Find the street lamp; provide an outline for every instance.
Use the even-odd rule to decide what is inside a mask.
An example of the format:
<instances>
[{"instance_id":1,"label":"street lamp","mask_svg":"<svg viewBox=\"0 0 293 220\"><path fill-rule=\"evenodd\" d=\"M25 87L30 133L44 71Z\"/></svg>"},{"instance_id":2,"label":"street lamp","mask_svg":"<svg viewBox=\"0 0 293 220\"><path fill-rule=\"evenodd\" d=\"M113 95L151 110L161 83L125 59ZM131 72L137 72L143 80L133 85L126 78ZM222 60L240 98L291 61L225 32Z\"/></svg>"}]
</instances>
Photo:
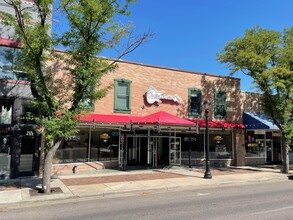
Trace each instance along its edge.
<instances>
[{"instance_id":1,"label":"street lamp","mask_svg":"<svg viewBox=\"0 0 293 220\"><path fill-rule=\"evenodd\" d=\"M206 126L205 137L205 146L206 164L206 172L205 170L204 178L209 179L213 178L212 177L210 170L210 164L209 145L209 133L208 120L209 110L211 105L209 100L207 99L206 99L203 104L204 105L205 113Z\"/></svg>"}]
</instances>

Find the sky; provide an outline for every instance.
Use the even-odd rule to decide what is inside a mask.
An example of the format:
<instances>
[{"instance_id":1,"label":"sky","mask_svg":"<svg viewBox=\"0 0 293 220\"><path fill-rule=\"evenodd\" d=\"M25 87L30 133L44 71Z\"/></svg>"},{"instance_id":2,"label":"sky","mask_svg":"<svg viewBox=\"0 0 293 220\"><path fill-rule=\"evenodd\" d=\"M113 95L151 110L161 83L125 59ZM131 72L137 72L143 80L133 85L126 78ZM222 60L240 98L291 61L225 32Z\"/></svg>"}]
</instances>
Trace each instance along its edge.
<instances>
[{"instance_id":1,"label":"sky","mask_svg":"<svg viewBox=\"0 0 293 220\"><path fill-rule=\"evenodd\" d=\"M149 31L154 32L154 37L148 42L133 52L122 59L141 63L206 73L228 76L229 72L225 65L216 60L216 53L220 52L224 47L226 43L232 41L234 38L243 36L245 30L252 28L258 25L263 28L279 31L293 26L293 0L179 0L139 0L130 7L131 15L128 19L132 21L135 26L137 34ZM238 73L233 77L241 78L241 91L256 91L252 84L252 80L245 75ZM113 56L113 53L105 52L105 56Z\"/></svg>"},{"instance_id":2,"label":"sky","mask_svg":"<svg viewBox=\"0 0 293 220\"><path fill-rule=\"evenodd\" d=\"M137 3L130 5L131 15L125 19L120 21L125 24L128 20L133 22L137 34L150 31L155 34L153 38L130 54L122 58L124 60L153 65L205 73L228 76L229 72L225 65L216 60L216 53L220 52L224 47L226 43L232 41L234 38L243 36L246 29L250 29L258 25L262 28L281 31L285 28L293 27L293 0L179 0L137 0ZM233 76L241 79L241 91L257 91L252 85L252 79L240 73L238 73ZM115 58L116 54L106 50L100 55Z\"/></svg>"}]
</instances>

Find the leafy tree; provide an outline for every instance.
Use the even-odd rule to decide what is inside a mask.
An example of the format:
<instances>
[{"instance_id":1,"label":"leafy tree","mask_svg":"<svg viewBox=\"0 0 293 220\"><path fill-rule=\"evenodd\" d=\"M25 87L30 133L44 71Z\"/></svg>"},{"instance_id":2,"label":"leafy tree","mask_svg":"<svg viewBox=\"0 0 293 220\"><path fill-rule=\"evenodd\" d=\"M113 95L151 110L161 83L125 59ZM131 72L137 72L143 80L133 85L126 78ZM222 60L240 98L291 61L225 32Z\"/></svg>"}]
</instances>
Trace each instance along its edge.
<instances>
[{"instance_id":1,"label":"leafy tree","mask_svg":"<svg viewBox=\"0 0 293 220\"><path fill-rule=\"evenodd\" d=\"M282 149L282 172L288 174L289 172L289 144L293 135L293 124L292 120L293 106L293 28L286 29L282 32L264 29L257 26L253 28L246 30L244 36L240 38L236 38L232 41L227 43L223 50L217 54L217 59L222 63L226 63L228 68L231 72L231 74L241 71L245 74L252 77L256 86L263 94L264 111L271 117L278 128L279 128L282 135L281 141Z\"/></svg>"},{"instance_id":2,"label":"leafy tree","mask_svg":"<svg viewBox=\"0 0 293 220\"><path fill-rule=\"evenodd\" d=\"M130 14L128 6L136 0L62 0L54 2L53 0L33 0L34 6L38 19L34 19L29 11L19 0L4 0L14 8L15 15L11 15L4 12L0 13L5 17L6 24L14 26L16 35L22 44L21 61L22 67L28 75L35 104L40 111L36 121L40 126L39 131L45 138L45 158L43 172L43 190L46 194L51 192L51 170L53 157L65 138L70 137L76 133L75 129L80 111L85 102L103 97L110 87L96 90L100 83L102 76L110 72L115 68L118 59L134 50L149 39L153 35L149 32L134 37L133 27L129 24L122 26L114 20L118 16ZM58 35L51 32L52 7L53 3L64 18L61 19L67 19L69 29ZM116 59L108 60L98 56L104 49L115 48L122 40L126 44ZM58 53L54 50L54 46L61 46L66 49L66 53ZM56 77L56 71L61 68L61 77Z\"/></svg>"}]
</instances>

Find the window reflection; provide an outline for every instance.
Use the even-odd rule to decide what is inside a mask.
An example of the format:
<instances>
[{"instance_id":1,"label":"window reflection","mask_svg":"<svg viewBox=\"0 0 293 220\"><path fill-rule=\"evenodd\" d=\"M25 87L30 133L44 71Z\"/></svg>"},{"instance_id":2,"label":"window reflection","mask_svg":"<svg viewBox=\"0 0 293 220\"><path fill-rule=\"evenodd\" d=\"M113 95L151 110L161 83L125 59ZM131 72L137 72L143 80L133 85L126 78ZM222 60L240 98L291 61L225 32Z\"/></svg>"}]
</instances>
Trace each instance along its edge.
<instances>
[{"instance_id":1,"label":"window reflection","mask_svg":"<svg viewBox=\"0 0 293 220\"><path fill-rule=\"evenodd\" d=\"M246 140L246 144L245 148L246 152L246 157L261 157L265 158L266 156L265 136L264 134L255 134L255 132L253 131L247 131Z\"/></svg>"},{"instance_id":2,"label":"window reflection","mask_svg":"<svg viewBox=\"0 0 293 220\"><path fill-rule=\"evenodd\" d=\"M0 180L1 180L9 178L10 172L10 162L11 158L10 151L10 137L8 136L3 136L1 137L0 138Z\"/></svg>"},{"instance_id":3,"label":"window reflection","mask_svg":"<svg viewBox=\"0 0 293 220\"><path fill-rule=\"evenodd\" d=\"M230 130L221 131L219 130L210 130L209 135L210 158L213 159L233 159L232 140L232 131ZM204 143L205 145L204 138L205 132L203 131L198 135L192 134L191 137L191 158L197 159L201 159L205 157ZM178 134L177 136L181 137L182 143L182 158L186 160L189 156L189 136L186 134L182 135Z\"/></svg>"},{"instance_id":4,"label":"window reflection","mask_svg":"<svg viewBox=\"0 0 293 220\"><path fill-rule=\"evenodd\" d=\"M57 152L55 158L55 163L69 163L76 162L99 161L109 161L118 160L118 150L119 130L97 130L91 131L91 136L88 130L80 130L80 132L73 138L65 140L61 147Z\"/></svg>"},{"instance_id":5,"label":"window reflection","mask_svg":"<svg viewBox=\"0 0 293 220\"><path fill-rule=\"evenodd\" d=\"M27 75L23 72L22 66L20 62L20 49L18 48L0 46L0 79L25 80L26 82L28 79Z\"/></svg>"},{"instance_id":6,"label":"window reflection","mask_svg":"<svg viewBox=\"0 0 293 220\"><path fill-rule=\"evenodd\" d=\"M2 99L0 99L0 124L11 124L12 122L12 104L13 104L12 100Z\"/></svg>"}]
</instances>

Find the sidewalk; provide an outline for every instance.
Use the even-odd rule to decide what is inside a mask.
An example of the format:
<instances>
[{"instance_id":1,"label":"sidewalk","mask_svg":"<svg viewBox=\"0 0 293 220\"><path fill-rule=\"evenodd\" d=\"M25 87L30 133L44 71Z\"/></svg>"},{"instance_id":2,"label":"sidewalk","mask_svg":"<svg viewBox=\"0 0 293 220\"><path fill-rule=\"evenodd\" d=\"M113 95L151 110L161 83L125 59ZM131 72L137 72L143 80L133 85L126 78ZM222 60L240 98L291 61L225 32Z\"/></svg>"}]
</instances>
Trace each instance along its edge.
<instances>
[{"instance_id":1,"label":"sidewalk","mask_svg":"<svg viewBox=\"0 0 293 220\"><path fill-rule=\"evenodd\" d=\"M204 168L172 167L168 167L163 169L123 171L105 169L90 173L78 173L70 175L63 175L56 178L52 179L51 187L53 191L50 195L45 195L37 192L41 187L41 179L37 178L20 178L13 180L0 181L0 206L6 205L19 204L27 202L32 202L64 199L71 198L79 198L91 196L105 196L116 195L126 193L137 193L141 194L148 193L152 191L162 191L186 189L201 189L209 187L216 187L222 185L236 185L271 181L288 180L288 175L280 174L280 169L272 167L267 168L263 167L236 167L212 169L212 179L203 179L204 172Z\"/></svg>"}]
</instances>

